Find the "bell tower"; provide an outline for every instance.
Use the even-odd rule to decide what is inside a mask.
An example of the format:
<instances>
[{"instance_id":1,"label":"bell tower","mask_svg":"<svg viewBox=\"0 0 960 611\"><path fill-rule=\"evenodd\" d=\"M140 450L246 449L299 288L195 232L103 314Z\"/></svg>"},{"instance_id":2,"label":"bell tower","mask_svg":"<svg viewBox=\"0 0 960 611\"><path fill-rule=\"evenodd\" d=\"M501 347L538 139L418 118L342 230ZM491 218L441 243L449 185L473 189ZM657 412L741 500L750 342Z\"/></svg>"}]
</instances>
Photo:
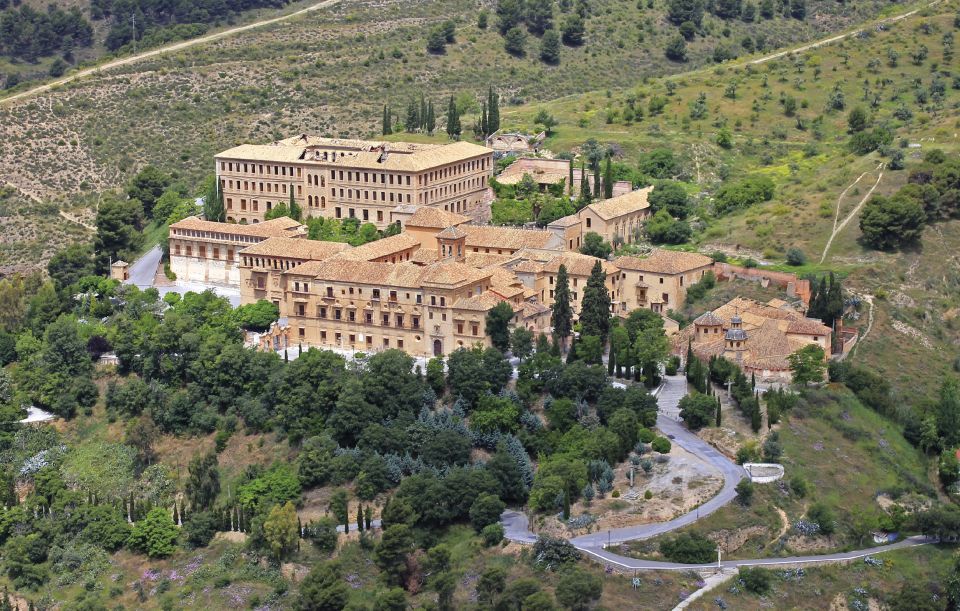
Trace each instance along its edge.
<instances>
[{"instance_id":1,"label":"bell tower","mask_svg":"<svg viewBox=\"0 0 960 611\"><path fill-rule=\"evenodd\" d=\"M439 261L449 261L464 262L466 252L465 239L467 234L460 229L451 225L436 235L438 247L437 254Z\"/></svg>"},{"instance_id":2,"label":"bell tower","mask_svg":"<svg viewBox=\"0 0 960 611\"><path fill-rule=\"evenodd\" d=\"M725 353L732 353L733 357L737 363L742 363L744 353L746 349L746 343L748 336L742 327L742 320L738 312L731 318L730 327L726 332L724 337L725 343Z\"/></svg>"}]
</instances>

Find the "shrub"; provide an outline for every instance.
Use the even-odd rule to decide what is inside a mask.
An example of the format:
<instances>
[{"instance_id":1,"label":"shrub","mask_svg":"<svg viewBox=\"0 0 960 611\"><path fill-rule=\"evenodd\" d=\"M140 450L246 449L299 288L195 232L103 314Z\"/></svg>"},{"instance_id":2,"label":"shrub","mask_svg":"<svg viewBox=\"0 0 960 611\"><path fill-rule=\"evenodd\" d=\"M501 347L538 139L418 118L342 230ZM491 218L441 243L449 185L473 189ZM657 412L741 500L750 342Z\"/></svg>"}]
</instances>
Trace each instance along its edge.
<instances>
[{"instance_id":1,"label":"shrub","mask_svg":"<svg viewBox=\"0 0 960 611\"><path fill-rule=\"evenodd\" d=\"M649 500L653 498L653 494L651 490L649 490L649 489L645 491L644 496L645 500Z\"/></svg>"},{"instance_id":2,"label":"shrub","mask_svg":"<svg viewBox=\"0 0 960 611\"><path fill-rule=\"evenodd\" d=\"M491 547L500 543L504 537L504 529L502 525L498 523L486 525L481 532L481 536L485 546Z\"/></svg>"},{"instance_id":3,"label":"shrub","mask_svg":"<svg viewBox=\"0 0 960 611\"><path fill-rule=\"evenodd\" d=\"M806 262L806 255L801 249L794 247L788 249L786 253L786 261L788 265L795 266L803 266Z\"/></svg>"},{"instance_id":4,"label":"shrub","mask_svg":"<svg viewBox=\"0 0 960 611\"><path fill-rule=\"evenodd\" d=\"M533 553L536 563L554 571L566 564L579 561L581 557L581 553L572 544L565 540L542 535L537 538L533 548Z\"/></svg>"},{"instance_id":5,"label":"shrub","mask_svg":"<svg viewBox=\"0 0 960 611\"><path fill-rule=\"evenodd\" d=\"M801 475L797 474L792 477L789 483L791 491L800 498L804 498L809 492L809 485L805 479Z\"/></svg>"},{"instance_id":6,"label":"shrub","mask_svg":"<svg viewBox=\"0 0 960 611\"><path fill-rule=\"evenodd\" d=\"M339 535L336 522L333 518L327 517L323 517L316 521L311 523L306 527L305 532L306 538L310 540L312 544L322 551L328 553L332 553L336 548Z\"/></svg>"},{"instance_id":7,"label":"shrub","mask_svg":"<svg viewBox=\"0 0 960 611\"><path fill-rule=\"evenodd\" d=\"M183 522L183 530L187 543L195 548L204 547L211 541L217 530L217 520L213 513L208 511L198 511L189 514Z\"/></svg>"},{"instance_id":8,"label":"shrub","mask_svg":"<svg viewBox=\"0 0 960 611\"><path fill-rule=\"evenodd\" d=\"M754 488L752 482L748 479L743 479L736 485L737 499L741 505L749 505L751 504L754 492Z\"/></svg>"},{"instance_id":9,"label":"shrub","mask_svg":"<svg viewBox=\"0 0 960 611\"><path fill-rule=\"evenodd\" d=\"M158 507L151 510L144 519L136 523L127 544L133 549L147 554L151 558L169 556L175 549L175 543L179 533L177 526L173 522L171 515L166 509Z\"/></svg>"},{"instance_id":10,"label":"shrub","mask_svg":"<svg viewBox=\"0 0 960 611\"><path fill-rule=\"evenodd\" d=\"M653 450L662 454L666 454L670 452L672 446L670 442L667 438L658 436L652 441L651 446Z\"/></svg>"},{"instance_id":11,"label":"shrub","mask_svg":"<svg viewBox=\"0 0 960 611\"><path fill-rule=\"evenodd\" d=\"M764 201L768 201L773 197L775 189L774 182L767 176L757 176L743 179L723 185L718 191L715 198L715 206L717 214L724 214L737 209L746 208Z\"/></svg>"},{"instance_id":12,"label":"shrub","mask_svg":"<svg viewBox=\"0 0 960 611\"><path fill-rule=\"evenodd\" d=\"M830 535L835 532L835 522L833 512L824 503L815 503L808 511L807 516L810 521L816 523L819 527L820 532L826 535Z\"/></svg>"},{"instance_id":13,"label":"shrub","mask_svg":"<svg viewBox=\"0 0 960 611\"><path fill-rule=\"evenodd\" d=\"M660 545L660 552L668 559L674 562L689 564L702 564L710 562L717 557L717 548L715 543L699 533L682 533L674 538L663 541Z\"/></svg>"},{"instance_id":14,"label":"shrub","mask_svg":"<svg viewBox=\"0 0 960 611\"><path fill-rule=\"evenodd\" d=\"M739 578L743 583L745 588L749 591L759 595L763 595L770 591L771 585L770 573L765 569L757 567L752 568L748 567L743 567L739 569Z\"/></svg>"}]
</instances>

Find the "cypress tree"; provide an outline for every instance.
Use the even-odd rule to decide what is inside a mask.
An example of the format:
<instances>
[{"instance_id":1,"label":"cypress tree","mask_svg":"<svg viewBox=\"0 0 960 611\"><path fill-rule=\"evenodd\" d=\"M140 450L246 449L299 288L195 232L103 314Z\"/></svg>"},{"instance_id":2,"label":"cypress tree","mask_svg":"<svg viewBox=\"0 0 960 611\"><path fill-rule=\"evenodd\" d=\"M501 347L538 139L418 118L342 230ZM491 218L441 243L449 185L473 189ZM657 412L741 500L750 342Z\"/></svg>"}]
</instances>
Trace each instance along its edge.
<instances>
[{"instance_id":1,"label":"cypress tree","mask_svg":"<svg viewBox=\"0 0 960 611\"><path fill-rule=\"evenodd\" d=\"M356 520L358 531L362 533L364 529L363 516L362 507L359 503L358 506Z\"/></svg>"},{"instance_id":2,"label":"cypress tree","mask_svg":"<svg viewBox=\"0 0 960 611\"><path fill-rule=\"evenodd\" d=\"M372 513L372 508L368 505L364 510L364 517L365 527L367 531L371 531Z\"/></svg>"},{"instance_id":3,"label":"cypress tree","mask_svg":"<svg viewBox=\"0 0 960 611\"><path fill-rule=\"evenodd\" d=\"M302 216L302 211L299 205L296 201L293 189L291 185L290 194L290 198L288 206L289 210L290 217L295 220L300 221Z\"/></svg>"},{"instance_id":4,"label":"cypress tree","mask_svg":"<svg viewBox=\"0 0 960 611\"><path fill-rule=\"evenodd\" d=\"M411 133L418 129L420 123L419 110L416 101L412 100L408 106L405 127L405 132Z\"/></svg>"},{"instance_id":5,"label":"cypress tree","mask_svg":"<svg viewBox=\"0 0 960 611\"><path fill-rule=\"evenodd\" d=\"M492 87L490 87L488 93L488 100L487 104L488 114L488 129L490 134L497 132L500 128L499 96L494 91Z\"/></svg>"},{"instance_id":6,"label":"cypress tree","mask_svg":"<svg viewBox=\"0 0 960 611\"><path fill-rule=\"evenodd\" d=\"M615 349L611 341L608 359L608 376L612 377L614 376L616 364Z\"/></svg>"},{"instance_id":7,"label":"cypress tree","mask_svg":"<svg viewBox=\"0 0 960 611\"><path fill-rule=\"evenodd\" d=\"M384 105L383 109L382 126L382 135L389 135L392 133L391 122L391 117L389 109L387 105Z\"/></svg>"},{"instance_id":8,"label":"cypress tree","mask_svg":"<svg viewBox=\"0 0 960 611\"><path fill-rule=\"evenodd\" d=\"M426 123L425 126L428 134L432 135L435 130L436 124L434 108L432 100L428 102Z\"/></svg>"},{"instance_id":9,"label":"cypress tree","mask_svg":"<svg viewBox=\"0 0 960 611\"><path fill-rule=\"evenodd\" d=\"M486 101L482 102L482 106L480 122L480 129L483 137L485 138L490 135L488 129L489 123L488 125L487 105Z\"/></svg>"},{"instance_id":10,"label":"cypress tree","mask_svg":"<svg viewBox=\"0 0 960 611\"><path fill-rule=\"evenodd\" d=\"M721 401L718 395L716 405L716 427L720 427L722 419L721 416L722 411L721 406Z\"/></svg>"},{"instance_id":11,"label":"cypress tree","mask_svg":"<svg viewBox=\"0 0 960 611\"><path fill-rule=\"evenodd\" d=\"M568 186L567 191L568 195L573 196L574 183L574 179L573 160L571 159L569 163L568 172Z\"/></svg>"},{"instance_id":12,"label":"cypress tree","mask_svg":"<svg viewBox=\"0 0 960 611\"><path fill-rule=\"evenodd\" d=\"M570 517L570 504L569 491L565 490L563 497L563 518L566 522Z\"/></svg>"},{"instance_id":13,"label":"cypress tree","mask_svg":"<svg viewBox=\"0 0 960 611\"><path fill-rule=\"evenodd\" d=\"M580 200L578 206L581 208L585 207L591 203L592 199L589 183L585 171L585 166L581 163L581 175Z\"/></svg>"},{"instance_id":14,"label":"cypress tree","mask_svg":"<svg viewBox=\"0 0 960 611\"><path fill-rule=\"evenodd\" d=\"M603 182L603 193L604 199L611 199L613 192L613 177L611 156L607 155L604 171Z\"/></svg>"},{"instance_id":15,"label":"cypress tree","mask_svg":"<svg viewBox=\"0 0 960 611\"><path fill-rule=\"evenodd\" d=\"M602 345L606 343L610 325L610 310L611 303L609 293L606 287L606 273L599 258L593 266L584 291L580 316L583 334L598 336Z\"/></svg>"},{"instance_id":16,"label":"cypress tree","mask_svg":"<svg viewBox=\"0 0 960 611\"><path fill-rule=\"evenodd\" d=\"M419 113L419 122L417 127L421 130L426 130L427 114L428 111L426 103L425 98L422 91L420 96Z\"/></svg>"},{"instance_id":17,"label":"cypress tree","mask_svg":"<svg viewBox=\"0 0 960 611\"><path fill-rule=\"evenodd\" d=\"M599 199L601 194L601 187L600 168L599 163L594 167L593 174L593 195L595 199Z\"/></svg>"},{"instance_id":18,"label":"cypress tree","mask_svg":"<svg viewBox=\"0 0 960 611\"><path fill-rule=\"evenodd\" d=\"M448 108L447 121L447 134L452 139L458 139L462 131L459 113L456 107L454 97L451 95Z\"/></svg>"},{"instance_id":19,"label":"cypress tree","mask_svg":"<svg viewBox=\"0 0 960 611\"><path fill-rule=\"evenodd\" d=\"M570 336L572 329L572 312L570 304L570 297L567 271L565 265L560 265L556 279L556 286L554 292L554 302L551 315L551 325L553 326L555 335L563 342Z\"/></svg>"}]
</instances>

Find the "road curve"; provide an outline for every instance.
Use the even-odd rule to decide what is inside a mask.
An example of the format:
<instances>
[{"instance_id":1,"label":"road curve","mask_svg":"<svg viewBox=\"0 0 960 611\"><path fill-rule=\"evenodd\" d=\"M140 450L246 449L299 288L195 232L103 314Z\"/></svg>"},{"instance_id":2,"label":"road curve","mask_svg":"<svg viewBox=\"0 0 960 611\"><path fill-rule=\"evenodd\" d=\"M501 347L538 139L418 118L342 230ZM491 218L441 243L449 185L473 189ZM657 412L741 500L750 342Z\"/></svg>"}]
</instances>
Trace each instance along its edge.
<instances>
[{"instance_id":1,"label":"road curve","mask_svg":"<svg viewBox=\"0 0 960 611\"><path fill-rule=\"evenodd\" d=\"M159 47L133 55L114 60L81 70L59 79L4 98L0 98L0 104L11 102L45 92L57 87L106 70L134 63L147 58L171 52L182 50L196 45L214 41L243 32L284 21L337 4L341 0L325 0L291 13L224 30L203 36Z\"/></svg>"},{"instance_id":2,"label":"road curve","mask_svg":"<svg viewBox=\"0 0 960 611\"><path fill-rule=\"evenodd\" d=\"M845 561L902 548L933 543L934 539L926 537L911 537L893 544L861 550L832 554L807 556L723 561L716 563L696 565L638 559L619 555L605 549L607 545L649 538L687 526L727 504L736 497L736 485L746 476L746 472L713 447L692 433L677 421L679 400L686 394L686 376L666 376L658 396L659 412L657 426L664 435L671 436L673 442L705 461L721 472L724 478L724 485L719 493L696 509L666 522L640 525L597 532L573 538L569 541L582 552L601 562L628 570L703 570L744 566L772 566ZM533 544L537 536L530 531L527 515L519 511L507 510L501 516L505 539L524 544Z\"/></svg>"}]
</instances>

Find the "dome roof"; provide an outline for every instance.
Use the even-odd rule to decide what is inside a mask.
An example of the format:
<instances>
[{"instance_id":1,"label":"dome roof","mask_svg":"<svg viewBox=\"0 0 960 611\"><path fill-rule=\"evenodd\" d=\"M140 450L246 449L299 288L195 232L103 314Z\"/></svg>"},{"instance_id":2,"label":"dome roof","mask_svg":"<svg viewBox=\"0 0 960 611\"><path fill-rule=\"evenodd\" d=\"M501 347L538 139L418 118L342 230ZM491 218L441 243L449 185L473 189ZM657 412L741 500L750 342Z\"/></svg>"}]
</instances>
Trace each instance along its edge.
<instances>
[{"instance_id":1,"label":"dome roof","mask_svg":"<svg viewBox=\"0 0 960 611\"><path fill-rule=\"evenodd\" d=\"M725 334L725 339L729 341L731 340L736 341L745 341L747 338L747 334L744 330L736 328L730 328Z\"/></svg>"}]
</instances>

